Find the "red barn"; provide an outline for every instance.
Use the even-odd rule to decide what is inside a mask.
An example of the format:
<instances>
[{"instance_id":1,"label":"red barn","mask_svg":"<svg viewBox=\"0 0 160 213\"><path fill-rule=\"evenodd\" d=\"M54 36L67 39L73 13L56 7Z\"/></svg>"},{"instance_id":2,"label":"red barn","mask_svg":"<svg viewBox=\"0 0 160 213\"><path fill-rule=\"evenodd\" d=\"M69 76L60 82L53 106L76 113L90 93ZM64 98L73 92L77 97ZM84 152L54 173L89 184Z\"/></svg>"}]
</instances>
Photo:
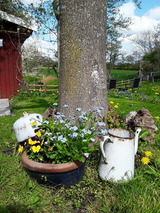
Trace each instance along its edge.
<instances>
[{"instance_id":1,"label":"red barn","mask_svg":"<svg viewBox=\"0 0 160 213\"><path fill-rule=\"evenodd\" d=\"M22 82L22 74L21 55L21 47L24 41L32 34L33 28L31 29L30 23L26 23L26 21L22 20L22 19L6 13L7 12L0 11L0 99L3 98L9 98L9 99L13 96L17 94L17 89L18 91L20 87Z\"/></svg>"}]
</instances>

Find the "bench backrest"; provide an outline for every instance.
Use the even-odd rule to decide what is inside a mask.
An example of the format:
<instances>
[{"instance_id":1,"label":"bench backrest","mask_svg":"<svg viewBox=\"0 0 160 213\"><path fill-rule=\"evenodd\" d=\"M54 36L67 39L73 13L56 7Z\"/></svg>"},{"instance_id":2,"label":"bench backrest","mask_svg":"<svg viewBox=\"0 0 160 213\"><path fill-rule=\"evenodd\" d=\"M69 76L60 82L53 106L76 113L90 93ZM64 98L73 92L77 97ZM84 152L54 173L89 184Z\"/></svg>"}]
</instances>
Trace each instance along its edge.
<instances>
[{"instance_id":1,"label":"bench backrest","mask_svg":"<svg viewBox=\"0 0 160 213\"><path fill-rule=\"evenodd\" d=\"M138 88L139 87L140 79L141 78L135 78L133 84L133 88Z\"/></svg>"},{"instance_id":2,"label":"bench backrest","mask_svg":"<svg viewBox=\"0 0 160 213\"><path fill-rule=\"evenodd\" d=\"M111 79L109 85L109 89L116 89L116 80L115 79Z\"/></svg>"}]
</instances>

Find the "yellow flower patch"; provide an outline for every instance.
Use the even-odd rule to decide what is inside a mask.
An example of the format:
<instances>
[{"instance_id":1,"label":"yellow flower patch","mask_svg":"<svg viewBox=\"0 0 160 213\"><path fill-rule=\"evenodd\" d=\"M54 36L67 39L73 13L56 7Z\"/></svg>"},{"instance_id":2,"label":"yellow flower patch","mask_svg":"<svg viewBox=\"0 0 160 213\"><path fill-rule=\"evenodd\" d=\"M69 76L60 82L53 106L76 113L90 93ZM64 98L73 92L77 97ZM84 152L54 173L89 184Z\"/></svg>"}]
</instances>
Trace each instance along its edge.
<instances>
[{"instance_id":1,"label":"yellow flower patch","mask_svg":"<svg viewBox=\"0 0 160 213\"><path fill-rule=\"evenodd\" d=\"M28 142L28 144L33 145L34 145L39 141L34 141L31 139L29 139Z\"/></svg>"},{"instance_id":2,"label":"yellow flower patch","mask_svg":"<svg viewBox=\"0 0 160 213\"><path fill-rule=\"evenodd\" d=\"M150 162L150 159L147 157L143 157L141 160L142 163L146 165Z\"/></svg>"},{"instance_id":3,"label":"yellow flower patch","mask_svg":"<svg viewBox=\"0 0 160 213\"><path fill-rule=\"evenodd\" d=\"M159 119L160 117L159 116L155 116L155 119Z\"/></svg>"},{"instance_id":4,"label":"yellow flower patch","mask_svg":"<svg viewBox=\"0 0 160 213\"><path fill-rule=\"evenodd\" d=\"M108 102L111 104L114 104L114 102L112 101Z\"/></svg>"},{"instance_id":5,"label":"yellow flower patch","mask_svg":"<svg viewBox=\"0 0 160 213\"><path fill-rule=\"evenodd\" d=\"M39 129L36 133L36 136L41 137L41 133Z\"/></svg>"},{"instance_id":6,"label":"yellow flower patch","mask_svg":"<svg viewBox=\"0 0 160 213\"><path fill-rule=\"evenodd\" d=\"M38 153L40 151L41 147L40 145L36 146L32 146L31 149L34 153Z\"/></svg>"},{"instance_id":7,"label":"yellow flower patch","mask_svg":"<svg viewBox=\"0 0 160 213\"><path fill-rule=\"evenodd\" d=\"M146 151L145 154L146 157L148 157L152 156L152 152L148 151Z\"/></svg>"},{"instance_id":8,"label":"yellow flower patch","mask_svg":"<svg viewBox=\"0 0 160 213\"><path fill-rule=\"evenodd\" d=\"M50 148L49 146L48 151L52 151L53 150L53 146L51 147Z\"/></svg>"},{"instance_id":9,"label":"yellow flower patch","mask_svg":"<svg viewBox=\"0 0 160 213\"><path fill-rule=\"evenodd\" d=\"M20 145L18 149L18 153L24 152L23 151L23 146Z\"/></svg>"},{"instance_id":10,"label":"yellow flower patch","mask_svg":"<svg viewBox=\"0 0 160 213\"><path fill-rule=\"evenodd\" d=\"M37 122L35 121L31 123L31 126L36 126L37 124Z\"/></svg>"}]
</instances>

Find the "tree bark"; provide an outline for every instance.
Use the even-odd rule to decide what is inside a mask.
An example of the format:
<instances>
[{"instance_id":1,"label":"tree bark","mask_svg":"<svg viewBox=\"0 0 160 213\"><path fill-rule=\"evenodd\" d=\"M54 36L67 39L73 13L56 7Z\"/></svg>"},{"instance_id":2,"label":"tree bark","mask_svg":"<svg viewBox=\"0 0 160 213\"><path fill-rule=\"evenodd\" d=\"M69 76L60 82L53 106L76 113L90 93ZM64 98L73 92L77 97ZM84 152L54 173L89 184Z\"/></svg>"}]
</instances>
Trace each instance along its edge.
<instances>
[{"instance_id":1,"label":"tree bark","mask_svg":"<svg viewBox=\"0 0 160 213\"><path fill-rule=\"evenodd\" d=\"M59 75L59 92L58 111L64 113L67 117L76 115L76 108L82 108L82 111L95 110L99 107L103 107L102 114L103 116L107 114L107 93L106 70L106 1L104 0L60 0L60 51L59 58L60 56ZM67 109L62 106L69 105L69 108Z\"/></svg>"}]
</instances>

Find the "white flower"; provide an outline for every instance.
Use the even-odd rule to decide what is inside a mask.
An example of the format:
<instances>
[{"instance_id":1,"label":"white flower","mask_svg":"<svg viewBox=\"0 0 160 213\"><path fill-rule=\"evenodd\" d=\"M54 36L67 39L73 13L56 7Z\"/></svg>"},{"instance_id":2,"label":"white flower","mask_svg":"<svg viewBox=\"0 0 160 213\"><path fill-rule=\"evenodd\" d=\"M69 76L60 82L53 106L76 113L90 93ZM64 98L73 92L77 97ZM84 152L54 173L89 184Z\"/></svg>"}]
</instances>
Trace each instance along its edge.
<instances>
[{"instance_id":1,"label":"white flower","mask_svg":"<svg viewBox=\"0 0 160 213\"><path fill-rule=\"evenodd\" d=\"M85 134L91 134L92 132L90 130L82 129L82 132Z\"/></svg>"},{"instance_id":2,"label":"white flower","mask_svg":"<svg viewBox=\"0 0 160 213\"><path fill-rule=\"evenodd\" d=\"M49 121L46 120L42 122L45 124L49 124Z\"/></svg>"},{"instance_id":3,"label":"white flower","mask_svg":"<svg viewBox=\"0 0 160 213\"><path fill-rule=\"evenodd\" d=\"M105 126L105 123L103 122L98 122L98 126Z\"/></svg>"},{"instance_id":4,"label":"white flower","mask_svg":"<svg viewBox=\"0 0 160 213\"><path fill-rule=\"evenodd\" d=\"M87 159L89 157L89 153L84 153L84 155Z\"/></svg>"},{"instance_id":5,"label":"white flower","mask_svg":"<svg viewBox=\"0 0 160 213\"><path fill-rule=\"evenodd\" d=\"M75 109L78 111L79 111L83 110L80 108Z\"/></svg>"},{"instance_id":6,"label":"white flower","mask_svg":"<svg viewBox=\"0 0 160 213\"><path fill-rule=\"evenodd\" d=\"M105 135L109 132L105 129L101 130L100 130L99 134L101 135Z\"/></svg>"},{"instance_id":7,"label":"white flower","mask_svg":"<svg viewBox=\"0 0 160 213\"><path fill-rule=\"evenodd\" d=\"M69 123L65 123L65 125L68 129L69 128L71 124Z\"/></svg>"},{"instance_id":8,"label":"white flower","mask_svg":"<svg viewBox=\"0 0 160 213\"><path fill-rule=\"evenodd\" d=\"M71 131L75 131L78 130L77 126L74 126L70 128Z\"/></svg>"},{"instance_id":9,"label":"white flower","mask_svg":"<svg viewBox=\"0 0 160 213\"><path fill-rule=\"evenodd\" d=\"M87 120L89 119L85 116L81 115L78 117L83 120Z\"/></svg>"},{"instance_id":10,"label":"white flower","mask_svg":"<svg viewBox=\"0 0 160 213\"><path fill-rule=\"evenodd\" d=\"M77 134L79 133L75 132L72 134L68 134L68 136L72 138L75 138L79 135Z\"/></svg>"},{"instance_id":11,"label":"white flower","mask_svg":"<svg viewBox=\"0 0 160 213\"><path fill-rule=\"evenodd\" d=\"M50 133L45 133L45 135L50 136L52 135L51 131Z\"/></svg>"},{"instance_id":12,"label":"white flower","mask_svg":"<svg viewBox=\"0 0 160 213\"><path fill-rule=\"evenodd\" d=\"M59 137L56 139L60 141L64 143L68 140L64 137L63 136L63 135L59 135L61 136L57 136Z\"/></svg>"},{"instance_id":13,"label":"white flower","mask_svg":"<svg viewBox=\"0 0 160 213\"><path fill-rule=\"evenodd\" d=\"M67 108L69 107L69 105L65 105L62 107Z\"/></svg>"}]
</instances>

